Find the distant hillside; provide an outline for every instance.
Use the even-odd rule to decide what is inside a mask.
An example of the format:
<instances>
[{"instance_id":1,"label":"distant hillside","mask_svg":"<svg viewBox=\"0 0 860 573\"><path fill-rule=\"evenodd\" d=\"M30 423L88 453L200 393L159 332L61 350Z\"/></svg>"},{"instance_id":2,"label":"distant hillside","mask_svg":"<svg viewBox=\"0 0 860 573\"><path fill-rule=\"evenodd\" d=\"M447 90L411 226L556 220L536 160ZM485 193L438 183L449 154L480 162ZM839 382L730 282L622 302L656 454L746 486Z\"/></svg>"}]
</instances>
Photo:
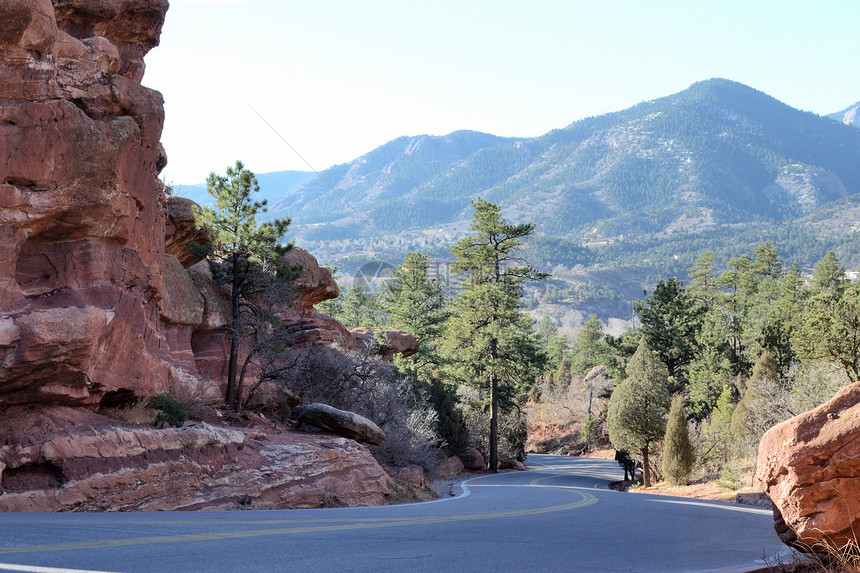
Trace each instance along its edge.
<instances>
[{"instance_id":1,"label":"distant hillside","mask_svg":"<svg viewBox=\"0 0 860 573\"><path fill-rule=\"evenodd\" d=\"M280 171L275 172L255 174L260 185L260 192L256 200L267 199L271 211L272 204L300 188L316 175L312 172L296 171ZM186 184L175 185L174 194L189 198L201 205L210 205L214 203L207 192L206 183Z\"/></svg>"},{"instance_id":2,"label":"distant hillside","mask_svg":"<svg viewBox=\"0 0 860 573\"><path fill-rule=\"evenodd\" d=\"M842 264L853 271L860 263L860 129L824 117L798 111L753 88L726 80L702 81L679 93L610 114L584 119L536 138L505 138L469 131L398 138L346 164L330 167L318 177L295 172L294 186L271 187L267 173L258 176L272 216L292 216L290 235L324 262L338 267L346 282L365 262L383 260L398 265L409 249L430 253L444 281L452 244L467 232L472 216L470 200L479 196L500 204L509 221L534 221L538 233L528 241L522 254L554 278L529 288L526 300L535 314L548 314L574 330L591 312L621 329L630 324L632 302L661 279L677 276L683 280L698 255L707 250L715 251L717 269L733 257L751 253L761 241L773 240L786 266L795 260L807 272L830 248L836 251Z\"/></svg>"},{"instance_id":3,"label":"distant hillside","mask_svg":"<svg viewBox=\"0 0 860 573\"><path fill-rule=\"evenodd\" d=\"M456 132L444 137L401 137L347 164L332 167L288 197L275 203L272 210L292 215L297 226L326 224L336 237L357 237L378 232L394 233L468 221L470 199L479 196L501 204L507 217L534 220L541 234L566 236L575 240L706 228L713 225L788 220L809 214L822 205L860 191L860 131L790 107L761 92L728 80L715 79L698 83L680 93L617 112L575 122L569 126L532 139L507 139L474 132Z\"/></svg>"},{"instance_id":4,"label":"distant hillside","mask_svg":"<svg viewBox=\"0 0 860 573\"><path fill-rule=\"evenodd\" d=\"M860 101L852 106L846 109L836 113L830 114L827 117L834 119L840 122L858 127L860 127Z\"/></svg>"}]
</instances>

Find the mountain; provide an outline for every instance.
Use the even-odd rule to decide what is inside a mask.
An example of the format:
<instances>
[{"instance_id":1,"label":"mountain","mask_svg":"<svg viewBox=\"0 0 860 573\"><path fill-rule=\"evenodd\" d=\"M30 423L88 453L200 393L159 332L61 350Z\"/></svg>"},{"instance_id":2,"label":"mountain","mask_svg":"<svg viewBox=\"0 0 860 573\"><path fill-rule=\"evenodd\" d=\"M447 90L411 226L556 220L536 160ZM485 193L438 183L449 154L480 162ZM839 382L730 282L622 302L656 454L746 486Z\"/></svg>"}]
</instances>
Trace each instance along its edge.
<instances>
[{"instance_id":1,"label":"mountain","mask_svg":"<svg viewBox=\"0 0 860 573\"><path fill-rule=\"evenodd\" d=\"M500 204L507 218L534 220L540 233L578 240L706 228L713 225L789 220L809 214L819 207L860 191L860 131L807 112L799 111L747 86L720 78L696 83L685 91L614 113L585 119L533 139L515 139L462 131L442 137L423 136L398 138L347 164L332 167L271 207L273 212L292 215L297 229L315 228L314 237L322 239L326 228L336 237L357 237L450 225L462 227L470 218L469 201L478 195Z\"/></svg>"},{"instance_id":2,"label":"mountain","mask_svg":"<svg viewBox=\"0 0 860 573\"><path fill-rule=\"evenodd\" d=\"M294 171L280 171L275 172L255 174L260 186L260 192L255 198L256 200L267 199L271 211L272 204L300 188L315 176L314 172ZM174 194L191 199L201 205L214 205L212 198L208 195L206 183L197 184L183 184L174 186Z\"/></svg>"},{"instance_id":3,"label":"mountain","mask_svg":"<svg viewBox=\"0 0 860 573\"><path fill-rule=\"evenodd\" d=\"M852 106L844 110L828 115L827 117L849 125L860 127L860 101Z\"/></svg>"},{"instance_id":4,"label":"mountain","mask_svg":"<svg viewBox=\"0 0 860 573\"><path fill-rule=\"evenodd\" d=\"M314 251L323 262L339 267L345 282L367 262L398 264L409 249L432 254L436 271L456 289L456 279L446 271L451 245L468 231L472 215L469 201L479 196L500 204L508 221L534 221L537 234L526 243L523 256L554 277L529 291L527 300L536 313L552 315L560 325L574 329L592 312L617 333L630 323L632 302L662 279L676 276L683 280L699 253L714 250L718 270L732 257L750 253L761 241L773 240L786 266L794 261L807 271L831 248L849 270L860 264L860 130L828 118L796 110L753 88L720 78L696 83L682 92L616 112L581 120L536 138L507 138L463 130L443 136L400 137L350 162L327 169L274 199L264 174L257 177L270 201L270 216L293 217L290 233L297 243Z\"/></svg>"}]
</instances>

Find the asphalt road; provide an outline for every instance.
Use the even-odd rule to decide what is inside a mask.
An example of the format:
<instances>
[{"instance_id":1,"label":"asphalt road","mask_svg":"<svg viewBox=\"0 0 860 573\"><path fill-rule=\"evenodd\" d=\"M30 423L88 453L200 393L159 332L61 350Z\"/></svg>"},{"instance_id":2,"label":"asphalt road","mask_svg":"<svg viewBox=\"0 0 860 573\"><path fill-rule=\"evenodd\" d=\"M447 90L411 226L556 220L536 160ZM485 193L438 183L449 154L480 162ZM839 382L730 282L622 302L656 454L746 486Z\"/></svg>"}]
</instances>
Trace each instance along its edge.
<instances>
[{"instance_id":1,"label":"asphalt road","mask_svg":"<svg viewBox=\"0 0 860 573\"><path fill-rule=\"evenodd\" d=\"M773 531L771 511L734 504L615 492L605 488L608 482L622 478L615 461L534 455L527 458L531 471L494 474L474 478L453 489L453 496L434 502L395 506L339 509L75 514L11 513L0 515L0 571L55 573L62 571L137 572L407 572L508 571L567 572L729 571L760 566L785 549Z\"/></svg>"}]
</instances>

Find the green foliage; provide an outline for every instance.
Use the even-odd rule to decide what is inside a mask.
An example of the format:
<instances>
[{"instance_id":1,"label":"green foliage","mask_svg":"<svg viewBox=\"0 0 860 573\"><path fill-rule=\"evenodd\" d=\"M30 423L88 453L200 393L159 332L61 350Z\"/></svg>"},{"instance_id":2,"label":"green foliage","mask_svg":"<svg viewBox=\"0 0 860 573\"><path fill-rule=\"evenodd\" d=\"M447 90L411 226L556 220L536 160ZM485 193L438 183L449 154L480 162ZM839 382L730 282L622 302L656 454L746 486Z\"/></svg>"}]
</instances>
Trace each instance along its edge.
<instances>
[{"instance_id":1,"label":"green foliage","mask_svg":"<svg viewBox=\"0 0 860 573\"><path fill-rule=\"evenodd\" d=\"M611 441L615 450L626 450L640 454L643 463L644 483L646 487L650 486L650 478L649 457L655 445L664 437L669 403L668 376L663 365L652 354L643 335L636 352L630 360L626 368L627 378L616 387L611 396L607 418L607 425Z\"/></svg>"},{"instance_id":2,"label":"green foliage","mask_svg":"<svg viewBox=\"0 0 860 573\"><path fill-rule=\"evenodd\" d=\"M469 433L463 416L450 392L441 380L433 378L429 384L428 393L428 399L438 416L438 429L440 437L444 442L444 448L451 455L456 455L462 452L468 445Z\"/></svg>"},{"instance_id":3,"label":"green foliage","mask_svg":"<svg viewBox=\"0 0 860 573\"><path fill-rule=\"evenodd\" d=\"M437 348L450 312L444 306L443 285L439 282L431 279L428 273L429 255L410 251L403 263L397 267L393 278L385 283L378 304L380 310L384 313L389 326L405 331L413 335L419 343L419 349L417 353L405 359L410 374L417 378L420 371L425 373L430 369L437 367L440 362Z\"/></svg>"},{"instance_id":4,"label":"green foliage","mask_svg":"<svg viewBox=\"0 0 860 573\"><path fill-rule=\"evenodd\" d=\"M698 335L702 327L702 316L705 309L687 294L681 282L674 278L667 281L660 281L653 294L644 301L637 301L635 309L642 322L642 333L648 341L648 346L653 350L663 363L670 379L671 391L676 392L683 391L686 387L689 366L697 351Z\"/></svg>"},{"instance_id":5,"label":"green foliage","mask_svg":"<svg viewBox=\"0 0 860 573\"><path fill-rule=\"evenodd\" d=\"M716 482L719 487L733 491L737 491L741 487L743 478L743 463L739 460L732 460L723 466L720 477Z\"/></svg>"},{"instance_id":6,"label":"green foliage","mask_svg":"<svg viewBox=\"0 0 860 573\"><path fill-rule=\"evenodd\" d=\"M375 295L360 286L354 286L341 294L339 306L331 309L335 312L332 316L338 320L348 329L361 327L378 328L382 326L382 319L378 301Z\"/></svg>"},{"instance_id":7,"label":"green foliage","mask_svg":"<svg viewBox=\"0 0 860 573\"><path fill-rule=\"evenodd\" d=\"M188 410L187 405L176 398L172 391L152 396L147 406L158 411L154 424L158 426L163 424L167 424L174 427L182 427L188 418Z\"/></svg>"},{"instance_id":8,"label":"green foliage","mask_svg":"<svg viewBox=\"0 0 860 573\"><path fill-rule=\"evenodd\" d=\"M742 399L737 405L732 415L731 428L735 443L741 451L749 455L754 455L761 438L768 429L789 415L779 402L774 401L776 394L775 389L785 390L784 382L780 379L776 362L770 351L764 351L754 365L752 377L748 380ZM786 392L780 392L780 396L786 396Z\"/></svg>"},{"instance_id":9,"label":"green foliage","mask_svg":"<svg viewBox=\"0 0 860 573\"><path fill-rule=\"evenodd\" d=\"M589 450L599 437L599 427L597 419L589 412L582 420L580 430L580 436L582 440L586 442L586 445Z\"/></svg>"},{"instance_id":10,"label":"green foliage","mask_svg":"<svg viewBox=\"0 0 860 573\"><path fill-rule=\"evenodd\" d=\"M716 405L702 425L703 442L700 447L698 454L697 465L704 466L723 466L732 458L735 452L734 447L734 438L731 427L733 414L735 409L735 393L732 386L727 384L723 389L717 401Z\"/></svg>"},{"instance_id":11,"label":"green foliage","mask_svg":"<svg viewBox=\"0 0 860 573\"><path fill-rule=\"evenodd\" d=\"M508 412L519 407L531 392L536 378L543 368L544 357L533 328L533 320L519 310L524 281L540 279L544 276L528 265L521 265L516 252L523 238L529 236L535 228L530 224L509 224L502 218L499 207L480 198L473 202L475 213L471 229L473 233L458 242L452 250L455 260L452 270L467 274L464 291L453 303L453 313L448 323L443 345L445 354L451 363L447 371L460 383L477 385L488 407L490 424L489 463L491 469L498 469L498 411Z\"/></svg>"},{"instance_id":12,"label":"green foliage","mask_svg":"<svg viewBox=\"0 0 860 573\"><path fill-rule=\"evenodd\" d=\"M215 208L205 207L195 213L197 226L212 228L213 242L205 247L210 260L214 263L213 275L231 286L231 346L228 367L225 405L237 409L241 394L238 376L239 349L241 337L241 305L250 301L255 284L255 276L262 273L277 274L289 280L290 270L283 267L281 257L292 245L282 245L282 240L290 223L290 219L276 220L257 225L257 217L267 211L266 201L254 201L253 196L259 192L259 185L254 175L238 160L233 167L228 167L224 177L212 172L207 179L207 190L210 196L215 199Z\"/></svg>"},{"instance_id":13,"label":"green foliage","mask_svg":"<svg viewBox=\"0 0 860 573\"><path fill-rule=\"evenodd\" d=\"M571 348L570 355L571 371L577 375L584 375L595 366L602 364L608 360L609 349L605 341L601 323L597 316L592 314L586 321L579 333L576 341Z\"/></svg>"},{"instance_id":14,"label":"green foliage","mask_svg":"<svg viewBox=\"0 0 860 573\"><path fill-rule=\"evenodd\" d=\"M670 407L664 440L662 463L663 474L666 480L672 485L686 485L693 467L694 451L690 439L684 407L684 399L682 395L676 395L673 399Z\"/></svg>"},{"instance_id":15,"label":"green foliage","mask_svg":"<svg viewBox=\"0 0 860 573\"><path fill-rule=\"evenodd\" d=\"M844 288L841 294L837 295L826 290L818 292L812 299L804 312L801 330L798 334L799 346L804 357L810 360L823 360L832 361L840 365L851 380L860 380L860 285L855 283Z\"/></svg>"}]
</instances>

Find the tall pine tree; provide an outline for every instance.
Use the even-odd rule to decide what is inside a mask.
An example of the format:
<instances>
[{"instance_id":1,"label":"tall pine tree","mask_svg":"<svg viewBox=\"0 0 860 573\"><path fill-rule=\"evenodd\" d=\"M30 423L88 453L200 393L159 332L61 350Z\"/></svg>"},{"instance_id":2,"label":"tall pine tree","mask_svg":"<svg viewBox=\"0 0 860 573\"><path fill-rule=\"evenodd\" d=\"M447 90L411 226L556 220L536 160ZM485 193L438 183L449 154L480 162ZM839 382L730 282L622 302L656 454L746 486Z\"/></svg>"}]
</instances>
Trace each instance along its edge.
<instances>
[{"instance_id":1,"label":"tall pine tree","mask_svg":"<svg viewBox=\"0 0 860 573\"><path fill-rule=\"evenodd\" d=\"M525 281L546 277L516 255L523 238L533 234L534 224L509 224L502 218L500 207L479 198L472 202L475 212L471 228L472 234L459 241L451 251L456 258L451 270L467 274L464 291L455 302L445 339L446 352L456 366L454 372L460 382L476 384L487 395L490 420L489 453L489 468L495 471L498 466L498 410L518 407L531 389L542 365L543 357L533 326L533 320L519 310Z\"/></svg>"},{"instance_id":2,"label":"tall pine tree","mask_svg":"<svg viewBox=\"0 0 860 573\"><path fill-rule=\"evenodd\" d=\"M233 167L228 167L225 177L212 172L207 179L207 191L216 201L215 208L205 207L198 211L195 216L197 225L210 227L213 232L212 244L204 245L206 253L217 266L214 275L231 287L231 300L230 351L225 402L228 407L236 408L240 400L237 374L241 339L241 308L254 286L254 274L260 271L274 273L285 270L282 266L282 256L293 244L283 245L282 240L290 223L290 218L257 224L257 215L267 212L266 200L256 201L252 198L260 189L255 175L244 167L241 161L237 161Z\"/></svg>"}]
</instances>

